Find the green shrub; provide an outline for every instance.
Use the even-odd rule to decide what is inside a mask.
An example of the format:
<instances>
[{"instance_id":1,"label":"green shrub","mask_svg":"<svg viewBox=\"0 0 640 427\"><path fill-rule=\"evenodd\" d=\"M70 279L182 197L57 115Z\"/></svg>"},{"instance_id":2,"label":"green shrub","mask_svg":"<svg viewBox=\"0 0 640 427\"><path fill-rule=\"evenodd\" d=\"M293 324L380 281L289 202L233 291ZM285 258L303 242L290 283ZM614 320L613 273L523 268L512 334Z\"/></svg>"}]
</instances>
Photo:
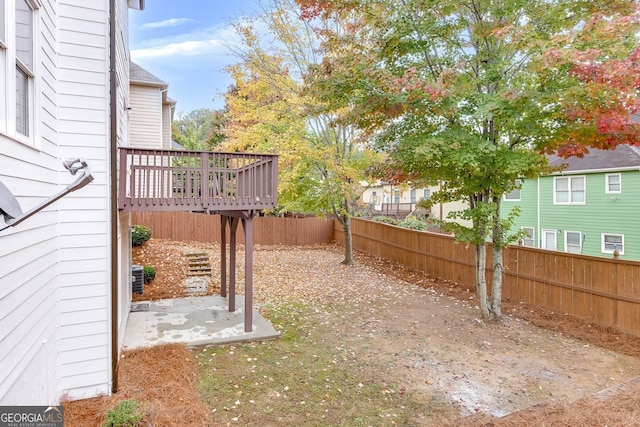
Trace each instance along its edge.
<instances>
[{"instance_id":1,"label":"green shrub","mask_svg":"<svg viewBox=\"0 0 640 427\"><path fill-rule=\"evenodd\" d=\"M151 229L145 226L139 225L134 225L132 232L132 245L137 246L141 245L147 241L151 238L152 233Z\"/></svg>"},{"instance_id":2,"label":"green shrub","mask_svg":"<svg viewBox=\"0 0 640 427\"><path fill-rule=\"evenodd\" d=\"M403 220L398 222L398 226L414 230L426 231L428 229L428 225L425 221L418 218L409 216Z\"/></svg>"},{"instance_id":3,"label":"green shrub","mask_svg":"<svg viewBox=\"0 0 640 427\"><path fill-rule=\"evenodd\" d=\"M398 224L398 220L395 219L390 217L384 216L375 216L371 219L374 221L389 224L393 225L397 225Z\"/></svg>"},{"instance_id":4,"label":"green shrub","mask_svg":"<svg viewBox=\"0 0 640 427\"><path fill-rule=\"evenodd\" d=\"M145 284L155 279L156 275L156 270L154 267L150 266L144 266L143 269L143 276L144 282Z\"/></svg>"},{"instance_id":5,"label":"green shrub","mask_svg":"<svg viewBox=\"0 0 640 427\"><path fill-rule=\"evenodd\" d=\"M103 427L137 427L144 417L146 412L145 407L139 407L138 403L136 399L129 399L121 401L113 408L107 412L106 420Z\"/></svg>"}]
</instances>

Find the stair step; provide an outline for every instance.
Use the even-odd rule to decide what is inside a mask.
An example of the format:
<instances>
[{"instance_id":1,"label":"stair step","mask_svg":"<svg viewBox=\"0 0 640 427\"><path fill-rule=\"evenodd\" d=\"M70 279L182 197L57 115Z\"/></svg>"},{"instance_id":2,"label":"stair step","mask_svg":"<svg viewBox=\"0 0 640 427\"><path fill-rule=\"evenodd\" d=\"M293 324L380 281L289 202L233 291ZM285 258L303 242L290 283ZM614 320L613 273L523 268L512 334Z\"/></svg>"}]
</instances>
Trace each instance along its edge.
<instances>
[{"instance_id":1,"label":"stair step","mask_svg":"<svg viewBox=\"0 0 640 427\"><path fill-rule=\"evenodd\" d=\"M209 258L209 257L208 253L204 252L200 252L196 253L185 253L185 256L189 258L199 257L204 258Z\"/></svg>"},{"instance_id":2,"label":"stair step","mask_svg":"<svg viewBox=\"0 0 640 427\"><path fill-rule=\"evenodd\" d=\"M191 262L190 261L189 266L195 266L210 265L210 262L206 261L208 262L201 261L203 262Z\"/></svg>"}]
</instances>

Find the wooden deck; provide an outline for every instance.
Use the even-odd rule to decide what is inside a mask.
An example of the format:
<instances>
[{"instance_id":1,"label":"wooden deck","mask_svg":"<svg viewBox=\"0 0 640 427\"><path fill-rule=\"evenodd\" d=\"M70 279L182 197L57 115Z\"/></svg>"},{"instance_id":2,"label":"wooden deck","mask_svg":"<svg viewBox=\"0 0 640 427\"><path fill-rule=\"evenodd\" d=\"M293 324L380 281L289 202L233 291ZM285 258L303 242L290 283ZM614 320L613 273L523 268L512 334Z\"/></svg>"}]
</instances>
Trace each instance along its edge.
<instances>
[{"instance_id":1,"label":"wooden deck","mask_svg":"<svg viewBox=\"0 0 640 427\"><path fill-rule=\"evenodd\" d=\"M261 210L274 208L277 203L277 155L173 150L153 150L133 148L120 148L120 185L118 198L119 208L124 211L184 211L214 213L236 215L242 212L250 214Z\"/></svg>"},{"instance_id":2,"label":"wooden deck","mask_svg":"<svg viewBox=\"0 0 640 427\"><path fill-rule=\"evenodd\" d=\"M148 211L182 211L220 214L221 254L220 296L228 299L230 313L236 311L236 291L237 232L240 222L244 231L245 255L244 330L249 333L253 330L252 305L253 281L253 216L261 210L275 208L277 203L278 168L277 155L173 150L154 150L134 148L119 148L119 171L118 207L123 212ZM227 227L229 231L229 255L227 263ZM227 298L227 284L229 291ZM227 278L227 265L229 273Z\"/></svg>"}]
</instances>

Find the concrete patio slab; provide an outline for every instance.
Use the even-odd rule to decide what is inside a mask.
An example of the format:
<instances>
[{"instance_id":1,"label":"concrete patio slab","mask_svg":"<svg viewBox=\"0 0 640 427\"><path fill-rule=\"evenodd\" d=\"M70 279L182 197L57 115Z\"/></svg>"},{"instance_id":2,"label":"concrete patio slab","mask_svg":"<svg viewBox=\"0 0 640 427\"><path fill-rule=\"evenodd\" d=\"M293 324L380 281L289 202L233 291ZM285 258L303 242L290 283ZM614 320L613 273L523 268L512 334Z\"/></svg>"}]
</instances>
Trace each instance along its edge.
<instances>
[{"instance_id":1,"label":"concrete patio slab","mask_svg":"<svg viewBox=\"0 0 640 427\"><path fill-rule=\"evenodd\" d=\"M170 343L183 343L190 346L211 345L237 342L270 340L279 337L279 333L254 308L252 332L244 332L244 309L243 298L236 298L236 311L232 313L228 311L228 300L219 296L196 296L185 298L133 303L125 330L124 349L132 349Z\"/></svg>"}]
</instances>

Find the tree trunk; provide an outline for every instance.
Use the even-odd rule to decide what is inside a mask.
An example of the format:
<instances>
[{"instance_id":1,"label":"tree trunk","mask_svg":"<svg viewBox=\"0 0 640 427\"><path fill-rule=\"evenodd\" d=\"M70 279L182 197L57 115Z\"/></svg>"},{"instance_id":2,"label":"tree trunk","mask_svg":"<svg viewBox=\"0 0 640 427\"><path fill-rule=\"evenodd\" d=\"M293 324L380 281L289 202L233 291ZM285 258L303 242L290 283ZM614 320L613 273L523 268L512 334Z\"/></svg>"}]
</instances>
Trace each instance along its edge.
<instances>
[{"instance_id":1,"label":"tree trunk","mask_svg":"<svg viewBox=\"0 0 640 427\"><path fill-rule=\"evenodd\" d=\"M351 224L351 220L350 216L345 216L341 222L343 227L345 243L345 257L341 264L352 265L354 264L353 257L352 241Z\"/></svg>"},{"instance_id":2,"label":"tree trunk","mask_svg":"<svg viewBox=\"0 0 640 427\"><path fill-rule=\"evenodd\" d=\"M475 246L476 252L475 250L476 274L476 293L478 297L482 319L487 320L491 320L491 314L488 303L486 280L485 269L486 271L486 242Z\"/></svg>"},{"instance_id":3,"label":"tree trunk","mask_svg":"<svg viewBox=\"0 0 640 427\"><path fill-rule=\"evenodd\" d=\"M498 245L494 245L493 250L493 275L491 293L491 311L494 319L498 319L501 318L502 280L503 282L503 248Z\"/></svg>"},{"instance_id":4,"label":"tree trunk","mask_svg":"<svg viewBox=\"0 0 640 427\"><path fill-rule=\"evenodd\" d=\"M491 304L490 309L494 320L501 318L501 305L502 293L503 271L503 253L504 239L501 221L500 220L500 202L499 200L495 202L497 206L496 212L493 221L492 235L493 243L493 275L491 291Z\"/></svg>"}]
</instances>

